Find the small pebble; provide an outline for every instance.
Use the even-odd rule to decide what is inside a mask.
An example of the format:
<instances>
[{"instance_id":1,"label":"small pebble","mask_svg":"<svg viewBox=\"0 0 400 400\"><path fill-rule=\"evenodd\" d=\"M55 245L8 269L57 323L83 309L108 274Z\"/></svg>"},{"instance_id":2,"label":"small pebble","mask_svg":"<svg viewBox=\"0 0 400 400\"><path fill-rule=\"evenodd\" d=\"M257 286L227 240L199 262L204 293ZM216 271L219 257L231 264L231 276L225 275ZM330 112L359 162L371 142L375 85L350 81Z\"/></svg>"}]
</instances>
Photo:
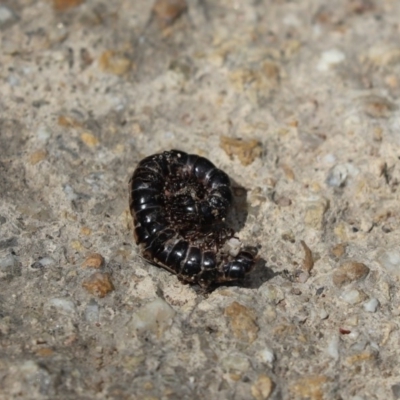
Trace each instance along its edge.
<instances>
[{"instance_id":1,"label":"small pebble","mask_svg":"<svg viewBox=\"0 0 400 400\"><path fill-rule=\"evenodd\" d=\"M82 283L82 285L89 293L102 298L106 296L109 293L114 290L114 286L109 275L110 274L106 273L97 272L93 274Z\"/></svg>"},{"instance_id":2,"label":"small pebble","mask_svg":"<svg viewBox=\"0 0 400 400\"><path fill-rule=\"evenodd\" d=\"M81 4L84 0L52 0L54 9L57 11L61 12L77 6Z\"/></svg>"},{"instance_id":3,"label":"small pebble","mask_svg":"<svg viewBox=\"0 0 400 400\"><path fill-rule=\"evenodd\" d=\"M168 327L172 324L172 320L175 314L174 309L166 302L162 298L157 298L141 307L133 316L129 324L130 329L138 333L151 332L159 336L166 331Z\"/></svg>"},{"instance_id":4,"label":"small pebble","mask_svg":"<svg viewBox=\"0 0 400 400\"><path fill-rule=\"evenodd\" d=\"M104 258L101 254L97 253L93 253L86 257L86 258L82 264L82 268L92 268L99 269L103 267L105 263L105 259Z\"/></svg>"},{"instance_id":5,"label":"small pebble","mask_svg":"<svg viewBox=\"0 0 400 400\"><path fill-rule=\"evenodd\" d=\"M45 142L49 140L51 136L51 132L48 126L44 125L39 125L39 126L36 132L37 137L40 141Z\"/></svg>"},{"instance_id":6,"label":"small pebble","mask_svg":"<svg viewBox=\"0 0 400 400\"><path fill-rule=\"evenodd\" d=\"M338 335L334 335L328 343L327 352L333 359L337 360L339 357L339 337Z\"/></svg>"},{"instance_id":7,"label":"small pebble","mask_svg":"<svg viewBox=\"0 0 400 400\"><path fill-rule=\"evenodd\" d=\"M350 289L352 290L347 290L342 293L340 297L346 302L349 304L354 305L364 300L365 296L363 293L356 289Z\"/></svg>"},{"instance_id":8,"label":"small pebble","mask_svg":"<svg viewBox=\"0 0 400 400\"><path fill-rule=\"evenodd\" d=\"M85 132L81 134L81 140L89 147L93 147L98 145L99 144L99 140L90 132Z\"/></svg>"},{"instance_id":9,"label":"small pebble","mask_svg":"<svg viewBox=\"0 0 400 400\"><path fill-rule=\"evenodd\" d=\"M306 243L302 240L300 242L304 250L305 254L304 259L302 265L303 271L304 269L307 273L311 271L314 265L314 259L313 254L311 250Z\"/></svg>"},{"instance_id":10,"label":"small pebble","mask_svg":"<svg viewBox=\"0 0 400 400\"><path fill-rule=\"evenodd\" d=\"M40 259L39 258L39 262L43 265L41 266L47 267L55 264L55 260L53 258L49 257L44 257Z\"/></svg>"},{"instance_id":11,"label":"small pebble","mask_svg":"<svg viewBox=\"0 0 400 400\"><path fill-rule=\"evenodd\" d=\"M250 363L248 359L245 355L239 354L232 355L234 354L232 354L227 356L221 360L221 365L224 370L229 371L236 371L242 373L247 372L250 367Z\"/></svg>"},{"instance_id":12,"label":"small pebble","mask_svg":"<svg viewBox=\"0 0 400 400\"><path fill-rule=\"evenodd\" d=\"M364 263L354 262L350 261L352 262L347 262L342 264L334 270L332 278L333 282L336 286L341 287L352 282L361 280L365 278L368 274L370 270Z\"/></svg>"},{"instance_id":13,"label":"small pebble","mask_svg":"<svg viewBox=\"0 0 400 400\"><path fill-rule=\"evenodd\" d=\"M99 319L99 306L97 302L93 299L88 303L88 304L85 309L85 320L90 323L97 323Z\"/></svg>"},{"instance_id":14,"label":"small pebble","mask_svg":"<svg viewBox=\"0 0 400 400\"><path fill-rule=\"evenodd\" d=\"M270 284L264 284L260 289L260 294L266 302L269 302L274 304L278 304L285 299L285 295L281 288Z\"/></svg>"},{"instance_id":15,"label":"small pebble","mask_svg":"<svg viewBox=\"0 0 400 400\"><path fill-rule=\"evenodd\" d=\"M317 70L321 71L325 71L329 70L332 66L336 65L344 61L346 57L344 53L336 49L332 49L322 53L319 61L317 65Z\"/></svg>"},{"instance_id":16,"label":"small pebble","mask_svg":"<svg viewBox=\"0 0 400 400\"><path fill-rule=\"evenodd\" d=\"M18 264L17 258L14 255L10 254L0 259L0 268L3 269L11 268L17 266Z\"/></svg>"},{"instance_id":17,"label":"small pebble","mask_svg":"<svg viewBox=\"0 0 400 400\"><path fill-rule=\"evenodd\" d=\"M44 257L36 261L30 265L30 268L35 269L40 269L44 267L48 267L53 265L55 264L55 260L53 258L49 257Z\"/></svg>"},{"instance_id":18,"label":"small pebble","mask_svg":"<svg viewBox=\"0 0 400 400\"><path fill-rule=\"evenodd\" d=\"M369 96L363 100L363 105L365 114L373 118L388 118L393 112L396 108L394 104L385 98L379 96L373 95L375 96Z\"/></svg>"},{"instance_id":19,"label":"small pebble","mask_svg":"<svg viewBox=\"0 0 400 400\"><path fill-rule=\"evenodd\" d=\"M369 341L368 340L366 337L362 336L361 336L359 340L351 346L351 350L357 353L359 353L363 351L367 346Z\"/></svg>"},{"instance_id":20,"label":"small pebble","mask_svg":"<svg viewBox=\"0 0 400 400\"><path fill-rule=\"evenodd\" d=\"M7 78L7 82L8 82L10 86L15 87L20 85L20 79L15 75L9 75Z\"/></svg>"},{"instance_id":21,"label":"small pebble","mask_svg":"<svg viewBox=\"0 0 400 400\"><path fill-rule=\"evenodd\" d=\"M225 152L229 157L237 156L242 165L245 166L249 165L262 155L262 147L260 142L255 139L251 139L243 140L239 138L233 138L226 136L220 136L220 146Z\"/></svg>"},{"instance_id":22,"label":"small pebble","mask_svg":"<svg viewBox=\"0 0 400 400\"><path fill-rule=\"evenodd\" d=\"M29 160L31 165L35 165L44 160L47 156L47 151L45 150L37 150L30 155Z\"/></svg>"},{"instance_id":23,"label":"small pebble","mask_svg":"<svg viewBox=\"0 0 400 400\"><path fill-rule=\"evenodd\" d=\"M330 250L331 254L335 257L340 258L345 254L346 250L346 243L341 243L335 246Z\"/></svg>"},{"instance_id":24,"label":"small pebble","mask_svg":"<svg viewBox=\"0 0 400 400\"><path fill-rule=\"evenodd\" d=\"M101 70L104 72L120 76L125 74L131 69L132 63L130 59L119 53L113 50L105 50L100 56L98 64ZM95 144L93 143L91 144L85 143L91 145ZM85 141L83 137L82 140ZM97 144L98 142L96 138Z\"/></svg>"},{"instance_id":25,"label":"small pebble","mask_svg":"<svg viewBox=\"0 0 400 400\"><path fill-rule=\"evenodd\" d=\"M395 275L400 275L400 252L397 248L393 248L393 249L382 251L379 253L377 261L386 269L391 273Z\"/></svg>"},{"instance_id":26,"label":"small pebble","mask_svg":"<svg viewBox=\"0 0 400 400\"><path fill-rule=\"evenodd\" d=\"M324 375L318 375L314 374L312 375L302 375L298 380L293 383L290 383L289 390L291 392L291 396L286 398L295 399L301 399L320 400L325 398L323 389L326 383L330 379Z\"/></svg>"},{"instance_id":27,"label":"small pebble","mask_svg":"<svg viewBox=\"0 0 400 400\"><path fill-rule=\"evenodd\" d=\"M235 301L225 308L224 313L227 317L230 323L233 335L238 339L245 342L251 343L258 338L258 334L259 328L256 323L255 312L250 308L244 306Z\"/></svg>"},{"instance_id":28,"label":"small pebble","mask_svg":"<svg viewBox=\"0 0 400 400\"><path fill-rule=\"evenodd\" d=\"M187 5L185 0L156 0L152 8L152 11L155 15L161 28L164 28L171 24L184 13L187 9Z\"/></svg>"},{"instance_id":29,"label":"small pebble","mask_svg":"<svg viewBox=\"0 0 400 400\"><path fill-rule=\"evenodd\" d=\"M273 383L269 376L263 374L258 377L258 378L256 382L252 385L251 389L251 393L253 397L257 400L263 400L268 399L272 391L273 385Z\"/></svg>"},{"instance_id":30,"label":"small pebble","mask_svg":"<svg viewBox=\"0 0 400 400\"><path fill-rule=\"evenodd\" d=\"M335 155L331 153L327 153L322 159L322 161L326 164L333 164L335 163L337 159Z\"/></svg>"},{"instance_id":31,"label":"small pebble","mask_svg":"<svg viewBox=\"0 0 400 400\"><path fill-rule=\"evenodd\" d=\"M49 300L48 305L53 307L55 308L62 313L68 315L72 315L76 313L76 308L74 303L72 300L61 298L53 298Z\"/></svg>"},{"instance_id":32,"label":"small pebble","mask_svg":"<svg viewBox=\"0 0 400 400\"><path fill-rule=\"evenodd\" d=\"M86 227L82 227L80 231L80 233L86 236L89 236L92 232L90 228Z\"/></svg>"},{"instance_id":33,"label":"small pebble","mask_svg":"<svg viewBox=\"0 0 400 400\"><path fill-rule=\"evenodd\" d=\"M66 183L63 187L63 190L66 195L66 196L69 201L73 201L78 199L79 197L71 186L67 184Z\"/></svg>"},{"instance_id":34,"label":"small pebble","mask_svg":"<svg viewBox=\"0 0 400 400\"><path fill-rule=\"evenodd\" d=\"M396 383L398 384L391 385L393 386L391 387L394 398L395 399L400 399L400 383Z\"/></svg>"},{"instance_id":35,"label":"small pebble","mask_svg":"<svg viewBox=\"0 0 400 400\"><path fill-rule=\"evenodd\" d=\"M10 237L10 238L3 240L0 241L0 250L5 249L10 247L14 247L18 245L18 238L16 237Z\"/></svg>"},{"instance_id":36,"label":"small pebble","mask_svg":"<svg viewBox=\"0 0 400 400\"><path fill-rule=\"evenodd\" d=\"M329 316L328 312L323 308L322 308L319 313L319 317L323 320L328 318Z\"/></svg>"},{"instance_id":37,"label":"small pebble","mask_svg":"<svg viewBox=\"0 0 400 400\"><path fill-rule=\"evenodd\" d=\"M230 238L226 243L226 249L232 257L234 257L239 253L241 246L241 242L239 239L235 238Z\"/></svg>"},{"instance_id":38,"label":"small pebble","mask_svg":"<svg viewBox=\"0 0 400 400\"><path fill-rule=\"evenodd\" d=\"M333 187L340 187L344 186L345 183L348 176L348 172L347 167L345 164L338 164L331 168L328 174L328 176L326 180L327 185Z\"/></svg>"},{"instance_id":39,"label":"small pebble","mask_svg":"<svg viewBox=\"0 0 400 400\"><path fill-rule=\"evenodd\" d=\"M360 333L358 330L356 330L352 329L350 333L348 334L348 338L352 339L350 340L355 340L359 337Z\"/></svg>"},{"instance_id":40,"label":"small pebble","mask_svg":"<svg viewBox=\"0 0 400 400\"><path fill-rule=\"evenodd\" d=\"M322 198L318 200L313 200L309 201L307 207L305 211L304 222L308 227L318 230L322 229L323 226L324 216L329 207L329 203L327 199Z\"/></svg>"},{"instance_id":41,"label":"small pebble","mask_svg":"<svg viewBox=\"0 0 400 400\"><path fill-rule=\"evenodd\" d=\"M371 313L375 313L379 305L379 301L375 298L371 298L371 299L364 303L363 306L364 310Z\"/></svg>"},{"instance_id":42,"label":"small pebble","mask_svg":"<svg viewBox=\"0 0 400 400\"><path fill-rule=\"evenodd\" d=\"M264 347L258 354L261 361L265 363L271 364L275 359L275 355L272 349L268 347Z\"/></svg>"},{"instance_id":43,"label":"small pebble","mask_svg":"<svg viewBox=\"0 0 400 400\"><path fill-rule=\"evenodd\" d=\"M9 392L10 396L2 396L2 398L6 399L16 398L16 397L33 399L38 398L54 398L54 391L55 379L48 369L44 366L42 362L36 362L32 360L25 360L27 361L14 362L11 366L2 383L2 395ZM8 379L7 375L12 376L12 380ZM15 395L11 395L12 392Z\"/></svg>"},{"instance_id":44,"label":"small pebble","mask_svg":"<svg viewBox=\"0 0 400 400\"><path fill-rule=\"evenodd\" d=\"M12 10L5 6L0 6L0 28L6 27L16 20L16 16L13 12Z\"/></svg>"}]
</instances>

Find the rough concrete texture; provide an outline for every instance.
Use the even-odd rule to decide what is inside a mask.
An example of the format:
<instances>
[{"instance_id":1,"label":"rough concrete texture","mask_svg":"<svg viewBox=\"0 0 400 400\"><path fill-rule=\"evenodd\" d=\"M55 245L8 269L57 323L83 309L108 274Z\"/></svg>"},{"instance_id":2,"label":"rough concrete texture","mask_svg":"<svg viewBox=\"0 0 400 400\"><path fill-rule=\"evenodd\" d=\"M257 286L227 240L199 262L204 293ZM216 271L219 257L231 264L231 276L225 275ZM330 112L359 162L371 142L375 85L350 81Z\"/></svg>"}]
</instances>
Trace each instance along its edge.
<instances>
[{"instance_id":1,"label":"rough concrete texture","mask_svg":"<svg viewBox=\"0 0 400 400\"><path fill-rule=\"evenodd\" d=\"M399 338L400 216L399 212L400 152L400 2L395 0L302 0L188 1L187 13L176 5L169 11L159 3L150 19L153 3L148 0L4 0L0 10L0 399L353 399L400 399ZM245 208L247 216L237 235L245 243L261 246L257 268L242 285L221 286L207 295L179 282L175 275L142 261L134 244L128 205L128 180L138 161L145 156L171 147L205 156L227 172L242 190L236 190L236 208Z\"/></svg>"}]
</instances>

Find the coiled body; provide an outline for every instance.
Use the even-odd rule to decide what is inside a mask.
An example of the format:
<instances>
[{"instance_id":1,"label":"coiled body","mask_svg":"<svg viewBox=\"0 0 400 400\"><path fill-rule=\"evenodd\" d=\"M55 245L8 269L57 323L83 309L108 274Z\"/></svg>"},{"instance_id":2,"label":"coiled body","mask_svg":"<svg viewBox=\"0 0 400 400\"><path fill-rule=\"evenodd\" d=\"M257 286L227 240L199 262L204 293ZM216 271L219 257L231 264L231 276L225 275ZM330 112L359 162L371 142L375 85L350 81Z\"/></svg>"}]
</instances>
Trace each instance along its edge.
<instances>
[{"instance_id":1,"label":"coiled body","mask_svg":"<svg viewBox=\"0 0 400 400\"><path fill-rule=\"evenodd\" d=\"M144 158L138 165L130 181L130 209L134 223L134 235L136 243L141 247L142 254L145 259L174 273L183 281L199 284L204 287L229 281L242 279L254 267L254 252L247 250L241 250L233 257L222 249L224 243L233 236L233 231L224 225L224 221L232 202L232 195L229 178L226 173L216 167L206 158L176 150L172 150Z\"/></svg>"}]
</instances>

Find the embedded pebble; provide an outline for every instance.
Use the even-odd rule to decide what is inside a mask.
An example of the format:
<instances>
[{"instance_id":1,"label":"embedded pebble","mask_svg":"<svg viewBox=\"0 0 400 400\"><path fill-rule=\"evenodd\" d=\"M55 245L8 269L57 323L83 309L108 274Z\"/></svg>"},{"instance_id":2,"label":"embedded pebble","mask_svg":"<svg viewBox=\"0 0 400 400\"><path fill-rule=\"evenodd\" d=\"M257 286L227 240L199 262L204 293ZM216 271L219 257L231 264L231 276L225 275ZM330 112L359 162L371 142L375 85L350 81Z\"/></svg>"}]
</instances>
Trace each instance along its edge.
<instances>
[{"instance_id":1,"label":"embedded pebble","mask_svg":"<svg viewBox=\"0 0 400 400\"><path fill-rule=\"evenodd\" d=\"M18 244L18 238L16 237L11 237L11 238L3 240L0 241L0 250L11 247L17 246Z\"/></svg>"},{"instance_id":2,"label":"embedded pebble","mask_svg":"<svg viewBox=\"0 0 400 400\"><path fill-rule=\"evenodd\" d=\"M51 257L44 257L40 259L39 258L39 263L40 262L42 266L47 267L51 266L55 264L55 260Z\"/></svg>"},{"instance_id":3,"label":"embedded pebble","mask_svg":"<svg viewBox=\"0 0 400 400\"><path fill-rule=\"evenodd\" d=\"M92 147L96 146L99 144L99 140L90 132L83 132L81 135L81 139L87 146Z\"/></svg>"},{"instance_id":4,"label":"embedded pebble","mask_svg":"<svg viewBox=\"0 0 400 400\"><path fill-rule=\"evenodd\" d=\"M396 399L400 399L400 383L398 383L393 385L392 384L391 389L395 400Z\"/></svg>"},{"instance_id":5,"label":"embedded pebble","mask_svg":"<svg viewBox=\"0 0 400 400\"><path fill-rule=\"evenodd\" d=\"M76 7L85 1L86 0L52 0L53 6L56 11L62 12L74 7Z\"/></svg>"},{"instance_id":6,"label":"embedded pebble","mask_svg":"<svg viewBox=\"0 0 400 400\"><path fill-rule=\"evenodd\" d=\"M268 347L263 348L258 354L258 357L262 362L270 364L275 360L275 355L272 349Z\"/></svg>"},{"instance_id":7,"label":"embedded pebble","mask_svg":"<svg viewBox=\"0 0 400 400\"><path fill-rule=\"evenodd\" d=\"M251 343L257 339L259 327L257 326L256 321L255 312L251 309L246 307L235 301L225 308L224 313L228 318L230 323L233 335L238 339L246 342Z\"/></svg>"},{"instance_id":8,"label":"embedded pebble","mask_svg":"<svg viewBox=\"0 0 400 400\"><path fill-rule=\"evenodd\" d=\"M71 201L77 200L79 197L78 195L70 185L66 184L63 187L64 193L65 193L68 200Z\"/></svg>"},{"instance_id":9,"label":"embedded pebble","mask_svg":"<svg viewBox=\"0 0 400 400\"><path fill-rule=\"evenodd\" d=\"M388 272L394 275L400 276L400 252L397 248L393 248L388 250L382 251L378 254L378 256L377 260L384 268L388 270Z\"/></svg>"},{"instance_id":10,"label":"embedded pebble","mask_svg":"<svg viewBox=\"0 0 400 400\"><path fill-rule=\"evenodd\" d=\"M66 315L72 315L76 313L76 310L75 303L71 300L63 298L53 298L49 300L48 305L53 307L59 311L60 312Z\"/></svg>"},{"instance_id":11,"label":"embedded pebble","mask_svg":"<svg viewBox=\"0 0 400 400\"><path fill-rule=\"evenodd\" d=\"M31 264L30 267L33 269L40 269L44 267L48 267L53 265L55 264L55 260L53 258L49 257L44 257L40 259Z\"/></svg>"},{"instance_id":12,"label":"embedded pebble","mask_svg":"<svg viewBox=\"0 0 400 400\"><path fill-rule=\"evenodd\" d=\"M226 153L230 157L237 156L242 165L245 166L249 165L262 155L262 148L261 144L258 140L254 139L245 140L224 136L220 136L220 146Z\"/></svg>"},{"instance_id":13,"label":"embedded pebble","mask_svg":"<svg viewBox=\"0 0 400 400\"><path fill-rule=\"evenodd\" d=\"M320 71L327 71L333 66L343 62L346 58L344 53L337 49L332 49L326 51L321 54L320 59L317 65L317 69Z\"/></svg>"},{"instance_id":14,"label":"embedded pebble","mask_svg":"<svg viewBox=\"0 0 400 400\"><path fill-rule=\"evenodd\" d=\"M326 182L329 186L334 187L343 187L347 182L349 178L353 178L359 175L360 170L351 163L340 164L336 165L330 169Z\"/></svg>"},{"instance_id":15,"label":"embedded pebble","mask_svg":"<svg viewBox=\"0 0 400 400\"><path fill-rule=\"evenodd\" d=\"M273 383L271 379L268 375L262 374L257 378L256 382L252 385L251 389L251 393L253 397L257 400L263 400L268 399L272 391L273 385Z\"/></svg>"},{"instance_id":16,"label":"embedded pebble","mask_svg":"<svg viewBox=\"0 0 400 400\"><path fill-rule=\"evenodd\" d=\"M357 330L352 329L350 333L348 334L348 338L352 340L354 340L358 339L358 338L360 334L361 333Z\"/></svg>"},{"instance_id":17,"label":"embedded pebble","mask_svg":"<svg viewBox=\"0 0 400 400\"><path fill-rule=\"evenodd\" d=\"M123 54L113 50L105 50L100 56L98 64L101 70L104 72L120 76L125 74L129 71L132 66L131 60L123 55ZM98 145L98 141L95 137L93 141L89 136L86 141L85 138L82 138L89 146Z\"/></svg>"},{"instance_id":18,"label":"embedded pebble","mask_svg":"<svg viewBox=\"0 0 400 400\"><path fill-rule=\"evenodd\" d=\"M303 271L304 269L307 273L310 272L314 265L314 261L313 254L311 250L306 243L302 240L300 242L304 250L305 254L304 259L302 265Z\"/></svg>"},{"instance_id":19,"label":"embedded pebble","mask_svg":"<svg viewBox=\"0 0 400 400\"><path fill-rule=\"evenodd\" d=\"M370 270L365 264L357 262L350 261L342 264L333 272L332 278L333 282L336 286L341 287L352 282L361 280L365 278L368 274Z\"/></svg>"},{"instance_id":20,"label":"embedded pebble","mask_svg":"<svg viewBox=\"0 0 400 400\"><path fill-rule=\"evenodd\" d=\"M345 244L347 243L339 243L330 250L330 252L334 257L339 258L340 258L345 254L347 245Z\"/></svg>"},{"instance_id":21,"label":"embedded pebble","mask_svg":"<svg viewBox=\"0 0 400 400\"><path fill-rule=\"evenodd\" d=\"M161 28L164 28L171 24L185 12L186 12L187 8L186 0L156 0L152 7L152 11L155 15Z\"/></svg>"},{"instance_id":22,"label":"embedded pebble","mask_svg":"<svg viewBox=\"0 0 400 400\"><path fill-rule=\"evenodd\" d=\"M247 357L241 354L233 354L227 356L221 360L221 365L224 370L229 371L233 371L241 373L247 372L250 367L250 363Z\"/></svg>"},{"instance_id":23,"label":"embedded pebble","mask_svg":"<svg viewBox=\"0 0 400 400\"><path fill-rule=\"evenodd\" d=\"M347 290L342 293L340 297L342 299L349 304L354 305L364 300L366 296L360 291L356 289L350 289L352 290Z\"/></svg>"},{"instance_id":24,"label":"embedded pebble","mask_svg":"<svg viewBox=\"0 0 400 400\"><path fill-rule=\"evenodd\" d=\"M172 323L172 320L175 314L174 309L166 302L160 298L158 298L142 306L132 317L132 318L128 324L130 329L138 333L143 333L147 331L154 333L159 337L169 328Z\"/></svg>"},{"instance_id":25,"label":"embedded pebble","mask_svg":"<svg viewBox=\"0 0 400 400\"><path fill-rule=\"evenodd\" d=\"M336 360L339 359L339 337L338 335L334 335L330 341L329 341L327 349L327 353L334 359Z\"/></svg>"},{"instance_id":26,"label":"embedded pebble","mask_svg":"<svg viewBox=\"0 0 400 400\"><path fill-rule=\"evenodd\" d=\"M234 237L232 238L230 238L226 243L224 247L229 254L234 257L239 253L241 246L241 241L238 239Z\"/></svg>"},{"instance_id":27,"label":"embedded pebble","mask_svg":"<svg viewBox=\"0 0 400 400\"><path fill-rule=\"evenodd\" d=\"M364 303L363 306L364 310L368 312L375 313L379 305L379 301L375 298L371 298L371 299Z\"/></svg>"},{"instance_id":28,"label":"embedded pebble","mask_svg":"<svg viewBox=\"0 0 400 400\"><path fill-rule=\"evenodd\" d=\"M315 200L310 201L306 209L305 214L304 221L307 226L314 229L318 230L322 229L323 225L324 215L329 207L329 202L325 199L321 199L313 201Z\"/></svg>"},{"instance_id":29,"label":"embedded pebble","mask_svg":"<svg viewBox=\"0 0 400 400\"><path fill-rule=\"evenodd\" d=\"M363 99L363 105L365 114L373 118L388 118L396 108L394 104L387 99L379 96L373 95L374 96L369 96Z\"/></svg>"},{"instance_id":30,"label":"embedded pebble","mask_svg":"<svg viewBox=\"0 0 400 400\"><path fill-rule=\"evenodd\" d=\"M97 302L93 299L87 304L84 314L85 316L85 320L90 323L97 323L99 319L99 306Z\"/></svg>"},{"instance_id":31,"label":"embedded pebble","mask_svg":"<svg viewBox=\"0 0 400 400\"><path fill-rule=\"evenodd\" d=\"M363 362L375 360L377 353L376 351L368 350L363 351L363 352L346 357L345 361L346 363L351 365L356 364Z\"/></svg>"},{"instance_id":32,"label":"embedded pebble","mask_svg":"<svg viewBox=\"0 0 400 400\"><path fill-rule=\"evenodd\" d=\"M327 377L323 375L311 375L307 376L303 376L289 386L289 390L294 396L289 398L319 400L320 400L325 398L323 389L323 385L328 381Z\"/></svg>"},{"instance_id":33,"label":"embedded pebble","mask_svg":"<svg viewBox=\"0 0 400 400\"><path fill-rule=\"evenodd\" d=\"M43 365L32 360L27 360L13 364L7 372L2 378L2 391L6 389L6 393L12 393L16 396L4 397L1 397L5 399L18 398L36 399L49 398L55 398L53 378L47 368Z\"/></svg>"},{"instance_id":34,"label":"embedded pebble","mask_svg":"<svg viewBox=\"0 0 400 400\"><path fill-rule=\"evenodd\" d=\"M110 275L107 273L96 272L89 277L83 281L82 285L89 293L102 298L106 296L109 293L114 290L114 286L111 279Z\"/></svg>"},{"instance_id":35,"label":"embedded pebble","mask_svg":"<svg viewBox=\"0 0 400 400\"><path fill-rule=\"evenodd\" d=\"M326 308L322 308L319 313L319 317L323 320L329 317L329 313L324 309Z\"/></svg>"},{"instance_id":36,"label":"embedded pebble","mask_svg":"<svg viewBox=\"0 0 400 400\"><path fill-rule=\"evenodd\" d=\"M105 259L104 258L101 254L97 253L93 253L89 255L88 255L82 264L82 268L92 268L99 269L103 267L105 263Z\"/></svg>"},{"instance_id":37,"label":"embedded pebble","mask_svg":"<svg viewBox=\"0 0 400 400\"><path fill-rule=\"evenodd\" d=\"M340 187L344 186L345 183L348 176L348 170L346 165L344 164L338 164L331 168L327 177L326 180L327 185L333 187Z\"/></svg>"},{"instance_id":38,"label":"embedded pebble","mask_svg":"<svg viewBox=\"0 0 400 400\"><path fill-rule=\"evenodd\" d=\"M284 300L285 299L285 295L281 288L267 283L260 288L260 294L264 300L268 302L272 302L273 304L277 304Z\"/></svg>"},{"instance_id":39,"label":"embedded pebble","mask_svg":"<svg viewBox=\"0 0 400 400\"><path fill-rule=\"evenodd\" d=\"M379 45L372 46L368 49L368 53L366 57L369 61L379 67L386 66L392 64L396 64L400 62L400 47L394 47L388 44L384 45L380 43Z\"/></svg>"},{"instance_id":40,"label":"embedded pebble","mask_svg":"<svg viewBox=\"0 0 400 400\"><path fill-rule=\"evenodd\" d=\"M51 132L48 126L44 125L40 125L37 130L36 133L37 137L40 141L45 142L49 140L51 136Z\"/></svg>"},{"instance_id":41,"label":"embedded pebble","mask_svg":"<svg viewBox=\"0 0 400 400\"><path fill-rule=\"evenodd\" d=\"M7 26L14 22L17 19L15 14L14 14L12 10L5 6L0 6L0 28L2 28Z\"/></svg>"},{"instance_id":42,"label":"embedded pebble","mask_svg":"<svg viewBox=\"0 0 400 400\"><path fill-rule=\"evenodd\" d=\"M10 254L0 259L0 268L7 269L7 268L11 268L18 265L18 263L17 259L14 255Z\"/></svg>"},{"instance_id":43,"label":"embedded pebble","mask_svg":"<svg viewBox=\"0 0 400 400\"><path fill-rule=\"evenodd\" d=\"M42 149L34 152L30 155L29 160L31 165L35 165L44 160L47 156L47 151Z\"/></svg>"}]
</instances>

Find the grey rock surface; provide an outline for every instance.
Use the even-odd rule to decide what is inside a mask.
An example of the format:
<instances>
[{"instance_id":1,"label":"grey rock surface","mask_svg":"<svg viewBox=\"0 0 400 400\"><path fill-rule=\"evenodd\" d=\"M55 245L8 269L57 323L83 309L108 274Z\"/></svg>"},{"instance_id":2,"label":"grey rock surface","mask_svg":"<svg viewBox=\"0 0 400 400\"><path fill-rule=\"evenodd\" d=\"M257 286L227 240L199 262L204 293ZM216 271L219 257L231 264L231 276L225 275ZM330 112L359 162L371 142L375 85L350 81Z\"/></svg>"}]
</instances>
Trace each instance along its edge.
<instances>
[{"instance_id":1,"label":"grey rock surface","mask_svg":"<svg viewBox=\"0 0 400 400\"><path fill-rule=\"evenodd\" d=\"M176 7L169 11L158 4L152 19L152 1L138 0L5 0L0 9L0 399L347 399L360 400L400 398L399 339L400 216L399 211L400 155L400 2L393 0L305 0L297 3L278 0L246 1L187 1L187 12ZM128 181L139 159L170 147L203 155L229 174L235 184L236 209L247 210L237 235L243 243L260 246L258 265L242 285L220 286L206 295L193 286L181 284L175 276L142 260L133 239L128 203Z\"/></svg>"}]
</instances>

